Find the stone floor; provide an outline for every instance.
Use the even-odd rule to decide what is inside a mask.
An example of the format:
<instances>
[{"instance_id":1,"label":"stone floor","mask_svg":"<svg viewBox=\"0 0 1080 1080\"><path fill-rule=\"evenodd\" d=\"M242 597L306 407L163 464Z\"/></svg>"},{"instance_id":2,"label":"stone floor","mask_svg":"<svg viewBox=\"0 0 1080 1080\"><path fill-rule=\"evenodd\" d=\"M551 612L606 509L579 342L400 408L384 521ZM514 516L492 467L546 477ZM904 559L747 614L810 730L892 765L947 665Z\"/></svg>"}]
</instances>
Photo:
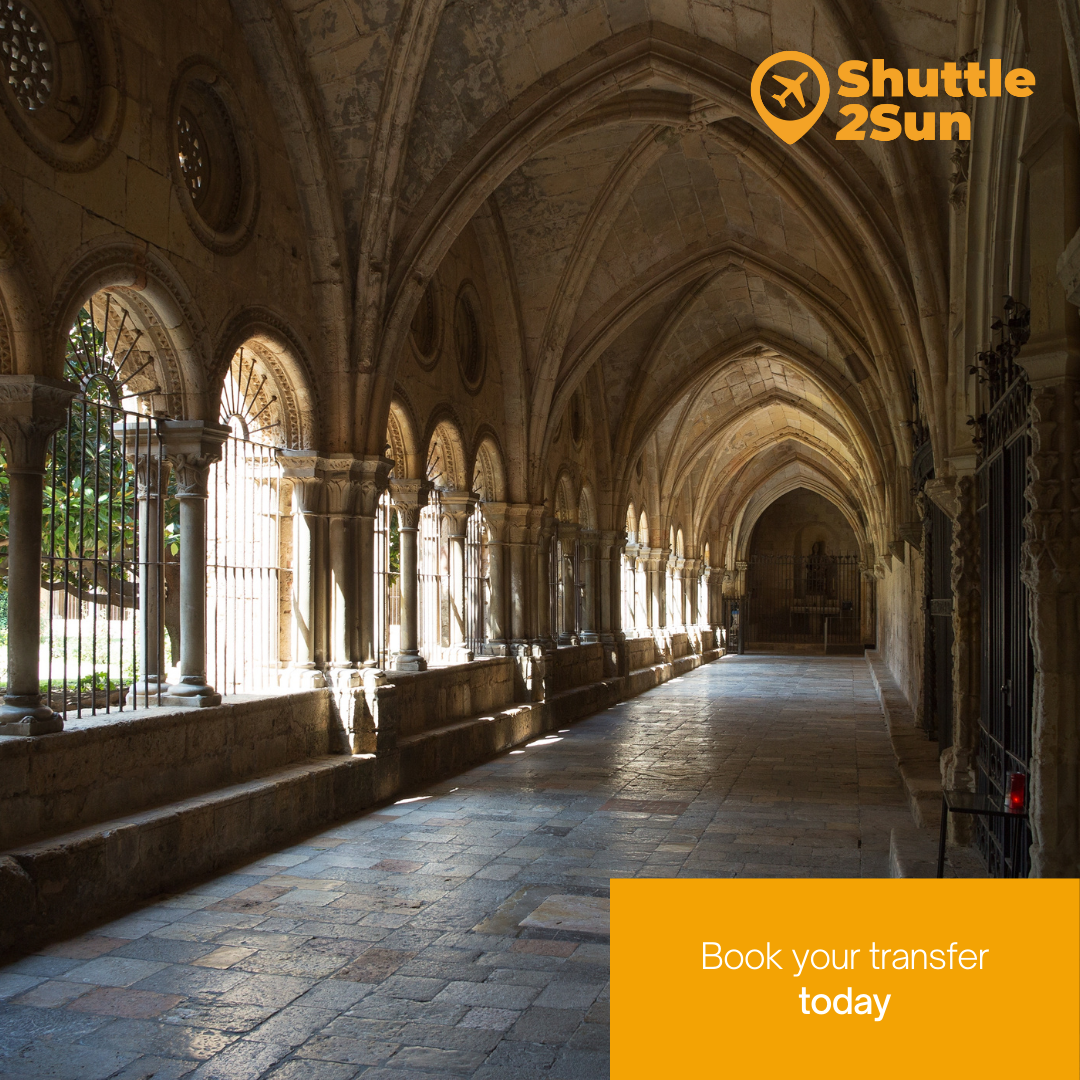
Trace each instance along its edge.
<instances>
[{"instance_id":1,"label":"stone floor","mask_svg":"<svg viewBox=\"0 0 1080 1080\"><path fill-rule=\"evenodd\" d=\"M0 1078L167 1080L184 1076L229 1080L406 1080L437 1077L602 1079L608 1075L608 879L626 876L885 876L891 826L910 822L877 700L862 658L729 657L436 786L156 903L0 970Z\"/></svg>"}]
</instances>

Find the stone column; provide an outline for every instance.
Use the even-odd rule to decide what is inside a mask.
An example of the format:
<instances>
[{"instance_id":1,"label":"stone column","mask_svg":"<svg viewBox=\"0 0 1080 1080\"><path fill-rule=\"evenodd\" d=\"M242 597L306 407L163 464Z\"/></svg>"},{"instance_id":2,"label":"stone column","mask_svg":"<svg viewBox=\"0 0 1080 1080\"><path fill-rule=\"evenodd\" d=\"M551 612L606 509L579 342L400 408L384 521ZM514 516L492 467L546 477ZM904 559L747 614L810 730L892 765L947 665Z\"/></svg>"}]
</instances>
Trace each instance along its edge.
<instances>
[{"instance_id":1,"label":"stone column","mask_svg":"<svg viewBox=\"0 0 1080 1080\"><path fill-rule=\"evenodd\" d=\"M1080 388L1080 358L1071 355L1069 369L1054 377L1038 378L1038 368L1022 355L1021 360L1036 377L1032 379L1030 480L1025 494L1031 510L1025 520L1026 538L1022 546L1022 577L1029 590L1031 637L1035 666L1032 712L1032 746L1030 768L1031 875L1038 877L1076 877L1080 872L1080 683L1077 673L1077 656L1080 652Z\"/></svg>"},{"instance_id":2,"label":"stone column","mask_svg":"<svg viewBox=\"0 0 1080 1080\"><path fill-rule=\"evenodd\" d=\"M597 625L597 606L598 598L596 586L596 533L591 530L582 530L578 540L578 562L580 579L576 588L581 598L580 617L580 639L582 643L591 643L598 640Z\"/></svg>"},{"instance_id":3,"label":"stone column","mask_svg":"<svg viewBox=\"0 0 1080 1080\"><path fill-rule=\"evenodd\" d=\"M655 553L655 580L654 593L657 611L656 618L656 627L665 631L668 627L667 592L667 575L668 563L671 556L670 551L660 550Z\"/></svg>"},{"instance_id":4,"label":"stone column","mask_svg":"<svg viewBox=\"0 0 1080 1080\"><path fill-rule=\"evenodd\" d=\"M401 597L400 650L394 660L394 669L400 671L421 671L427 668L426 660L418 653L418 530L420 514L427 502L430 483L420 480L390 480L391 497L398 516L400 552L399 556Z\"/></svg>"},{"instance_id":5,"label":"stone column","mask_svg":"<svg viewBox=\"0 0 1080 1080\"><path fill-rule=\"evenodd\" d=\"M138 678L128 690L125 703L130 707L157 705L160 695L167 693L166 669L164 653L164 613L161 606L164 596L164 503L169 467L164 458L156 421L148 418L127 421L114 427L114 434L124 447L126 458L133 467L135 477L139 570L137 623L139 640L137 659L140 670Z\"/></svg>"},{"instance_id":6,"label":"stone column","mask_svg":"<svg viewBox=\"0 0 1080 1080\"><path fill-rule=\"evenodd\" d=\"M860 598L861 596L860 627L863 645L868 645L873 642L876 646L875 605L876 575L872 567L865 567L860 570L861 578Z\"/></svg>"},{"instance_id":7,"label":"stone column","mask_svg":"<svg viewBox=\"0 0 1080 1080\"><path fill-rule=\"evenodd\" d=\"M41 696L39 664L43 483L48 438L64 424L75 387L67 382L28 375L0 375L0 431L5 443L9 489L8 576L8 681L0 717L0 735L39 735L63 730L63 717L53 711Z\"/></svg>"},{"instance_id":8,"label":"stone column","mask_svg":"<svg viewBox=\"0 0 1080 1080\"><path fill-rule=\"evenodd\" d=\"M602 531L597 534L596 550L597 596L597 630L602 641L609 641L621 628L621 546L622 534L611 531Z\"/></svg>"},{"instance_id":9,"label":"stone column","mask_svg":"<svg viewBox=\"0 0 1080 1080\"><path fill-rule=\"evenodd\" d=\"M374 529L379 500L387 486L389 474L395 462L385 457L366 457L356 462L355 472L357 491L357 585L359 648L358 659L362 666L376 667L375 644L375 609L374 598L375 578L374 555Z\"/></svg>"},{"instance_id":10,"label":"stone column","mask_svg":"<svg viewBox=\"0 0 1080 1080\"><path fill-rule=\"evenodd\" d=\"M292 657L285 684L296 689L322 688L327 684L320 667L325 662L325 636L323 630L324 606L321 599L320 583L324 582L322 550L323 546L323 520L321 513L322 482L317 475L318 456L315 452L282 450L279 455L283 476L292 481L294 510L292 594Z\"/></svg>"},{"instance_id":11,"label":"stone column","mask_svg":"<svg viewBox=\"0 0 1080 1080\"><path fill-rule=\"evenodd\" d=\"M180 682L171 685L162 703L170 706L203 707L221 704L221 696L207 683L206 630L207 559L206 510L210 466L220 460L224 443L231 431L227 426L188 420L162 420L165 453L176 475L179 504L180 618Z\"/></svg>"},{"instance_id":12,"label":"stone column","mask_svg":"<svg viewBox=\"0 0 1080 1080\"><path fill-rule=\"evenodd\" d=\"M476 504L476 497L469 491L448 491L441 494L441 506L448 530L449 611L449 658L451 663L466 663L474 658L467 641L467 618L466 545L468 521Z\"/></svg>"},{"instance_id":13,"label":"stone column","mask_svg":"<svg viewBox=\"0 0 1080 1080\"><path fill-rule=\"evenodd\" d=\"M686 559L684 565L684 609L687 613L686 622L688 627L698 626L700 622L699 611L699 562L694 559Z\"/></svg>"},{"instance_id":14,"label":"stone column","mask_svg":"<svg viewBox=\"0 0 1080 1080\"><path fill-rule=\"evenodd\" d=\"M537 639L536 643L545 649L553 648L558 628L551 625L552 617L550 570L551 548L553 541L554 519L543 515L539 523L538 540L536 551L536 583L535 620Z\"/></svg>"},{"instance_id":15,"label":"stone column","mask_svg":"<svg viewBox=\"0 0 1080 1080\"><path fill-rule=\"evenodd\" d=\"M530 608L529 599L531 574L529 568L536 565L533 548L534 538L529 519L533 508L527 504L513 504L506 507L507 534L509 539L510 581L509 595L510 617L509 627L511 642L516 646L525 645L534 634L530 630L529 620Z\"/></svg>"},{"instance_id":16,"label":"stone column","mask_svg":"<svg viewBox=\"0 0 1080 1080\"><path fill-rule=\"evenodd\" d=\"M355 520L358 507L358 484L354 471L357 461L350 454L319 457L317 469L322 485L326 537L327 601L327 668L333 684L339 688L359 685L359 675L355 673L359 665L359 620L357 611L356 548Z\"/></svg>"},{"instance_id":17,"label":"stone column","mask_svg":"<svg viewBox=\"0 0 1080 1080\"><path fill-rule=\"evenodd\" d=\"M505 503L488 502L481 505L488 537L487 544L489 579L489 596L486 633L488 647L487 651L494 655L507 655L510 620L507 616L508 608L508 595L507 582L510 577L509 513L510 507Z\"/></svg>"},{"instance_id":18,"label":"stone column","mask_svg":"<svg viewBox=\"0 0 1080 1080\"><path fill-rule=\"evenodd\" d=\"M558 585L562 603L562 625L557 628L559 646L565 646L579 644L578 629L578 602L576 566L577 558L578 527L574 524L559 522L558 527L558 538L561 548L561 561Z\"/></svg>"},{"instance_id":19,"label":"stone column","mask_svg":"<svg viewBox=\"0 0 1080 1080\"><path fill-rule=\"evenodd\" d=\"M976 761L980 732L981 686L981 565L980 536L977 509L977 479L970 475L927 480L924 493L952 520L952 556L950 577L953 599L952 745L942 752L940 762L943 787L947 790L974 792L976 783ZM967 815L951 815L950 834L955 843L970 843L972 828ZM877 575L871 571L875 588Z\"/></svg>"}]
</instances>

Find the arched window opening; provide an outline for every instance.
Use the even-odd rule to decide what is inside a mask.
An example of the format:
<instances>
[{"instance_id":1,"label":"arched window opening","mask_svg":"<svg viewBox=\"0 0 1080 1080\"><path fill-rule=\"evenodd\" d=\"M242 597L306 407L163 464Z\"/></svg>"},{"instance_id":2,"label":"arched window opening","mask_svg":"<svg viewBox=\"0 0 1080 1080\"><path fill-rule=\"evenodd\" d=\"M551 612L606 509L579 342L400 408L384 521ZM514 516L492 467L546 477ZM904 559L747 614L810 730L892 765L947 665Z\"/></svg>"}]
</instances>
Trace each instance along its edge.
<instances>
[{"instance_id":1,"label":"arched window opening","mask_svg":"<svg viewBox=\"0 0 1080 1080\"><path fill-rule=\"evenodd\" d=\"M421 656L431 665L442 660L445 644L443 632L445 591L444 583L447 567L446 548L442 541L440 491L434 488L429 494L427 503L420 512L418 532L418 596L419 600L418 647Z\"/></svg>"},{"instance_id":2,"label":"arched window opening","mask_svg":"<svg viewBox=\"0 0 1080 1080\"><path fill-rule=\"evenodd\" d=\"M466 624L465 634L468 651L475 655L484 652L486 641L486 624L489 598L490 571L486 524L480 502L478 502L467 520L465 551L466 558L465 579Z\"/></svg>"},{"instance_id":3,"label":"arched window opening","mask_svg":"<svg viewBox=\"0 0 1080 1080\"><path fill-rule=\"evenodd\" d=\"M110 292L94 295L79 312L68 334L63 376L77 387L63 426L51 438L45 464L42 528L42 612L41 665L49 707L68 718L160 703L164 673L162 618L164 594L162 536L166 516L176 528L176 503L166 512L167 468L156 421L151 415L152 394L159 391L155 357L127 308ZM4 561L0 595L6 615L8 506L6 460L0 487L0 554Z\"/></svg>"},{"instance_id":4,"label":"arched window opening","mask_svg":"<svg viewBox=\"0 0 1080 1080\"><path fill-rule=\"evenodd\" d=\"M711 574L710 544L706 542L703 553L702 563L698 579L698 624L703 627L711 625L711 620L709 606L709 586Z\"/></svg>"},{"instance_id":5,"label":"arched window opening","mask_svg":"<svg viewBox=\"0 0 1080 1080\"><path fill-rule=\"evenodd\" d=\"M401 648L400 532L398 515L393 506L391 492L387 489L381 495L377 505L374 529L374 595L375 658L380 667L388 667ZM390 479L395 477L391 470Z\"/></svg>"},{"instance_id":6,"label":"arched window opening","mask_svg":"<svg viewBox=\"0 0 1080 1080\"><path fill-rule=\"evenodd\" d=\"M672 626L677 624L677 609L676 605L677 595L676 564L676 539L673 525L669 530L669 536L665 582L666 626Z\"/></svg>"},{"instance_id":7,"label":"arched window opening","mask_svg":"<svg viewBox=\"0 0 1080 1080\"><path fill-rule=\"evenodd\" d=\"M219 461L210 468L207 508L207 660L209 681L220 693L231 694L276 689L287 646L282 642L282 606L288 591L286 560L282 552L291 533L291 515L282 513L282 479L277 450L283 441L279 401L275 386L253 350L242 348L234 355L224 382L219 409L219 422L231 428Z\"/></svg>"},{"instance_id":8,"label":"arched window opening","mask_svg":"<svg viewBox=\"0 0 1080 1080\"><path fill-rule=\"evenodd\" d=\"M621 560L621 582L622 624L623 632L629 635L636 633L636 564L639 549L637 543L637 521L634 505L631 501L628 507L625 520L626 541Z\"/></svg>"},{"instance_id":9,"label":"arched window opening","mask_svg":"<svg viewBox=\"0 0 1080 1080\"><path fill-rule=\"evenodd\" d=\"M643 509L639 518L637 531L639 551L635 581L636 612L635 623L638 634L643 634L651 625L651 607L649 603L648 585L649 527L646 513Z\"/></svg>"},{"instance_id":10,"label":"arched window opening","mask_svg":"<svg viewBox=\"0 0 1080 1080\"><path fill-rule=\"evenodd\" d=\"M556 489L555 512L555 530L551 541L550 556L551 560L549 578L551 590L552 633L560 647L579 644L580 620L580 602L578 594L578 583L580 579L577 537L578 530L573 520L573 502L568 490L568 482L564 476Z\"/></svg>"}]
</instances>

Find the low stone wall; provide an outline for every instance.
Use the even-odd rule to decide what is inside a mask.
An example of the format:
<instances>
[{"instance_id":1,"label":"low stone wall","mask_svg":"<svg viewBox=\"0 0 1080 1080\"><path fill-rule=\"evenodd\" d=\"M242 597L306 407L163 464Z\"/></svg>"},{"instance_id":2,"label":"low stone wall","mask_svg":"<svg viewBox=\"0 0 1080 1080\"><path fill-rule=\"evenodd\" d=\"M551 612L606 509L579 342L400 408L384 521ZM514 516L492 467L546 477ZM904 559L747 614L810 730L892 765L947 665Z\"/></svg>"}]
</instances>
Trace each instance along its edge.
<instances>
[{"instance_id":1,"label":"low stone wall","mask_svg":"<svg viewBox=\"0 0 1080 1080\"><path fill-rule=\"evenodd\" d=\"M546 657L546 685L550 693L560 693L569 689L600 681L604 678L604 660L603 647L599 642L583 645L561 648Z\"/></svg>"},{"instance_id":2,"label":"low stone wall","mask_svg":"<svg viewBox=\"0 0 1080 1080\"><path fill-rule=\"evenodd\" d=\"M413 673L386 672L386 683L394 687L393 699L399 738L406 738L483 712L503 709L514 701L514 661L507 657L485 657L463 664Z\"/></svg>"},{"instance_id":3,"label":"low stone wall","mask_svg":"<svg viewBox=\"0 0 1080 1080\"><path fill-rule=\"evenodd\" d=\"M644 637L628 638L625 643L626 665L628 673L651 667L661 659L654 639L650 636Z\"/></svg>"},{"instance_id":4,"label":"low stone wall","mask_svg":"<svg viewBox=\"0 0 1080 1080\"><path fill-rule=\"evenodd\" d=\"M147 710L70 723L63 732L31 738L0 738L0 850L41 837L52 835L211 789L224 787L295 762L329 753L341 741L329 690L318 690L236 701L208 709Z\"/></svg>"}]
</instances>

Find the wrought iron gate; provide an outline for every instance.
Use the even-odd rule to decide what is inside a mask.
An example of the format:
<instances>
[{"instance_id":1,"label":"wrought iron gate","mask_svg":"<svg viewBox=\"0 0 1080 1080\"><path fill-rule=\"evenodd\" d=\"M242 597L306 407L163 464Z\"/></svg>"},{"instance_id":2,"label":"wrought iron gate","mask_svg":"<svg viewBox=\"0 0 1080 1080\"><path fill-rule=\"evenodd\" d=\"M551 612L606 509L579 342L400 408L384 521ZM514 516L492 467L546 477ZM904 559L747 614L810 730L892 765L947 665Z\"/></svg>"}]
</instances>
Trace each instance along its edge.
<instances>
[{"instance_id":1,"label":"wrought iron gate","mask_svg":"<svg viewBox=\"0 0 1080 1080\"><path fill-rule=\"evenodd\" d=\"M951 580L952 523L946 514L934 504L930 504L924 526L924 657L923 724L929 737L937 740L942 750L952 745L952 692L953 602Z\"/></svg>"},{"instance_id":2,"label":"wrought iron gate","mask_svg":"<svg viewBox=\"0 0 1080 1080\"><path fill-rule=\"evenodd\" d=\"M1028 409L1030 394L1026 373L1013 362L1027 336L1027 310L1009 301L1006 306L1007 318L1000 346L979 357L978 374L989 387L991 406L981 421L982 435L981 460L978 470L979 516L981 552L982 640L980 738L977 759L977 792L1003 796L1011 773L1029 774L1034 663L1030 641L1027 591L1020 575L1030 448ZM976 841L993 876L1026 877L1029 871L1030 832L1026 820L997 818L988 823L977 818Z\"/></svg>"},{"instance_id":3,"label":"wrought iron gate","mask_svg":"<svg viewBox=\"0 0 1080 1080\"><path fill-rule=\"evenodd\" d=\"M861 577L858 557L812 554L805 556L755 555L750 558L747 571L747 595L743 598L740 611L744 638L748 648L782 645L821 646L827 652L862 650L859 618Z\"/></svg>"}]
</instances>

